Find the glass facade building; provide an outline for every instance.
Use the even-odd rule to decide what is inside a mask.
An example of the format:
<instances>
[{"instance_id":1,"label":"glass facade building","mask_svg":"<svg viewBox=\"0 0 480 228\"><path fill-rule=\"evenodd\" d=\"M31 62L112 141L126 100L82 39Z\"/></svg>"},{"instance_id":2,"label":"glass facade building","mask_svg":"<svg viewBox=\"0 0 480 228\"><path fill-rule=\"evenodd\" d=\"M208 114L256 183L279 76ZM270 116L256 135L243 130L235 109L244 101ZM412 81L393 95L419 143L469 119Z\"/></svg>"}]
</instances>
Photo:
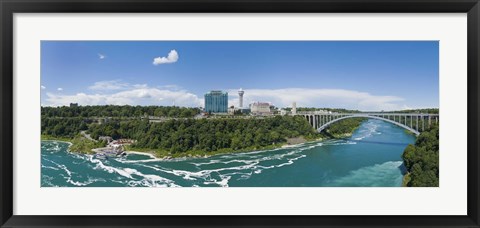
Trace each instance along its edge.
<instances>
[{"instance_id":1,"label":"glass facade building","mask_svg":"<svg viewBox=\"0 0 480 228\"><path fill-rule=\"evenodd\" d=\"M209 93L205 94L205 112L212 113L227 113L228 109L228 94L227 92L217 91L210 91Z\"/></svg>"}]
</instances>

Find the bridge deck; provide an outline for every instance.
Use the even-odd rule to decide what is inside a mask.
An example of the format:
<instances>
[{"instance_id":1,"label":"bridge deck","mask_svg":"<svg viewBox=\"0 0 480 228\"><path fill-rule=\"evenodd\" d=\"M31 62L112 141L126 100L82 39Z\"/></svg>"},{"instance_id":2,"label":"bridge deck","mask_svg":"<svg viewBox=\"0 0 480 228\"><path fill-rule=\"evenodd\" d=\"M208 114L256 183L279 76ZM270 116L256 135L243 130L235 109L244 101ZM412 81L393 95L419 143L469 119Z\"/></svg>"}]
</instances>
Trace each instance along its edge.
<instances>
[{"instance_id":1,"label":"bridge deck","mask_svg":"<svg viewBox=\"0 0 480 228\"><path fill-rule=\"evenodd\" d=\"M422 131L425 129L425 124L430 129L433 120L438 124L439 118L439 114L421 113L396 113L374 112L352 113L329 113L317 111L313 112L299 112L295 114L306 117L308 121L316 130L320 132L327 128L330 125L343 119L359 117L377 119L392 123L396 125L406 129L412 132L417 135L421 134L420 133L420 127Z\"/></svg>"},{"instance_id":2,"label":"bridge deck","mask_svg":"<svg viewBox=\"0 0 480 228\"><path fill-rule=\"evenodd\" d=\"M297 115L337 115L335 116L344 115L366 115L379 116L383 115L388 116L386 115L395 116L439 116L439 114L421 113L369 113L371 112L365 113L335 113L315 112L297 112L296 116Z\"/></svg>"}]
</instances>

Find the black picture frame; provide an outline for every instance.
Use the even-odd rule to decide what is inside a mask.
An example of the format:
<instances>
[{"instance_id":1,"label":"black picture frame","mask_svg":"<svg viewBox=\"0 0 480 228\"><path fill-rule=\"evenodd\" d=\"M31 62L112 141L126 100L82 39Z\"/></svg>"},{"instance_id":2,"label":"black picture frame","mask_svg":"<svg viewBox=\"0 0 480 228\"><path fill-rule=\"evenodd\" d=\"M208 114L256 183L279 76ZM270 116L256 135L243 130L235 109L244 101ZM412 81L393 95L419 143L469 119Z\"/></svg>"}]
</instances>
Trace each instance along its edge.
<instances>
[{"instance_id":1,"label":"black picture frame","mask_svg":"<svg viewBox=\"0 0 480 228\"><path fill-rule=\"evenodd\" d=\"M70 226L81 227L278 227L387 227L391 226L404 227L480 227L479 194L479 133L479 100L480 95L479 72L479 23L480 5L478 0L338 0L167 0L86 0L82 1L50 0L0 0L1 19L0 42L1 57L0 66L1 71L0 112L0 157L1 161L0 190L0 227L66 227ZM468 152L468 215L464 216L27 216L13 215L13 134L14 130L13 125L13 19L14 13L84 13L150 13L157 12L180 13L420 13L440 13L463 12L468 14Z\"/></svg>"}]
</instances>

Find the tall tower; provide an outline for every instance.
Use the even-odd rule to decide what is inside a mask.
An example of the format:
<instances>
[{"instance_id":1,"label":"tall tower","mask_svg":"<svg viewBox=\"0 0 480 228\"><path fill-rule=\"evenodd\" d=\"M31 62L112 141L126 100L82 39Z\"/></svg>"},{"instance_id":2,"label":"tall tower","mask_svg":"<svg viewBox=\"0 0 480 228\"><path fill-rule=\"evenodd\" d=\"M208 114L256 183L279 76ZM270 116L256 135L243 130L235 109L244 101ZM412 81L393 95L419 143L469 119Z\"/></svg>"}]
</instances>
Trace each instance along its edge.
<instances>
[{"instance_id":1,"label":"tall tower","mask_svg":"<svg viewBox=\"0 0 480 228\"><path fill-rule=\"evenodd\" d=\"M297 113L296 108L296 102L293 102L292 105L292 115L296 115L296 111Z\"/></svg>"},{"instance_id":2,"label":"tall tower","mask_svg":"<svg viewBox=\"0 0 480 228\"><path fill-rule=\"evenodd\" d=\"M238 90L239 98L239 108L242 108L243 106L243 98L244 92L241 87L239 91Z\"/></svg>"}]
</instances>

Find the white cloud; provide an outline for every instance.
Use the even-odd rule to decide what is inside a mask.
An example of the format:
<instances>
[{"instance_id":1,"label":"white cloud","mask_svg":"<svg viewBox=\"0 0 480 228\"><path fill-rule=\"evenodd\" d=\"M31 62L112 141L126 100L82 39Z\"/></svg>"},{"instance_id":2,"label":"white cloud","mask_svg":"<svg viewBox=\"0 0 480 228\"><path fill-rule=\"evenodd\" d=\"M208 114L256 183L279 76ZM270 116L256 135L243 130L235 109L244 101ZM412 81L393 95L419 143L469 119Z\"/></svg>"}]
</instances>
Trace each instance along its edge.
<instances>
[{"instance_id":1,"label":"white cloud","mask_svg":"<svg viewBox=\"0 0 480 228\"><path fill-rule=\"evenodd\" d=\"M95 94L79 93L72 95L66 95L47 93L46 101L48 106L60 106L67 105L70 103L78 103L81 105L104 105L108 104L115 105L158 105L169 106L174 103L178 106L193 107L198 107L203 105L203 100L196 96L196 95L184 90L175 91L163 89L153 88L146 85L135 85L126 90L108 94Z\"/></svg>"},{"instance_id":2,"label":"white cloud","mask_svg":"<svg viewBox=\"0 0 480 228\"><path fill-rule=\"evenodd\" d=\"M154 58L153 63L155 65L171 63L174 63L178 61L179 57L179 56L176 50L171 50L168 54L168 56L166 57L160 57Z\"/></svg>"},{"instance_id":3,"label":"white cloud","mask_svg":"<svg viewBox=\"0 0 480 228\"><path fill-rule=\"evenodd\" d=\"M158 86L155 88L164 89L175 91L181 90L184 89L180 86L176 85L161 85L163 86Z\"/></svg>"},{"instance_id":4,"label":"white cloud","mask_svg":"<svg viewBox=\"0 0 480 228\"><path fill-rule=\"evenodd\" d=\"M135 84L131 87L134 88L139 89L144 88L148 88L148 85L146 84Z\"/></svg>"},{"instance_id":5,"label":"white cloud","mask_svg":"<svg viewBox=\"0 0 480 228\"><path fill-rule=\"evenodd\" d=\"M196 95L175 85L168 85L151 87L146 84L131 84L122 82L118 80L111 81L101 81L95 83L89 87L92 93L80 93L69 95L54 93L47 93L45 105L52 106L62 106L71 103L78 103L81 105L104 105L108 104L119 105L158 105L169 106L173 104L178 106L193 107L197 107L204 106L203 94ZM248 104L258 101L269 102L279 107L291 107L292 102L296 102L298 107L317 107L338 108L355 109L363 111L385 111L406 109L411 107L407 106L403 98L395 96L375 95L365 92L350 90L336 89L283 88L285 89L244 89L244 107L248 107ZM238 89L229 89L229 106L233 105L238 107Z\"/></svg>"},{"instance_id":6,"label":"white cloud","mask_svg":"<svg viewBox=\"0 0 480 228\"><path fill-rule=\"evenodd\" d=\"M124 83L118 80L111 80L109 81L103 81L95 82L94 85L87 87L91 90L104 91L118 90L127 89L131 86L127 83Z\"/></svg>"},{"instance_id":7,"label":"white cloud","mask_svg":"<svg viewBox=\"0 0 480 228\"><path fill-rule=\"evenodd\" d=\"M402 103L404 99L400 97L392 96L380 96L358 91L339 89L317 89L295 88L287 88L283 89L244 89L244 106L248 108L248 104L258 101L270 102L279 107L291 107L292 103L296 102L298 107L317 107L340 108L353 109L365 111L398 110L402 109L407 106ZM238 107L238 93L237 89L229 89L229 106L233 105Z\"/></svg>"},{"instance_id":8,"label":"white cloud","mask_svg":"<svg viewBox=\"0 0 480 228\"><path fill-rule=\"evenodd\" d=\"M42 90L46 89L46 87L42 85L41 84L41 88Z\"/></svg>"},{"instance_id":9,"label":"white cloud","mask_svg":"<svg viewBox=\"0 0 480 228\"><path fill-rule=\"evenodd\" d=\"M98 53L98 56L100 60L104 59L107 57L105 55Z\"/></svg>"},{"instance_id":10,"label":"white cloud","mask_svg":"<svg viewBox=\"0 0 480 228\"><path fill-rule=\"evenodd\" d=\"M63 88L57 88L58 91L63 91Z\"/></svg>"}]
</instances>

